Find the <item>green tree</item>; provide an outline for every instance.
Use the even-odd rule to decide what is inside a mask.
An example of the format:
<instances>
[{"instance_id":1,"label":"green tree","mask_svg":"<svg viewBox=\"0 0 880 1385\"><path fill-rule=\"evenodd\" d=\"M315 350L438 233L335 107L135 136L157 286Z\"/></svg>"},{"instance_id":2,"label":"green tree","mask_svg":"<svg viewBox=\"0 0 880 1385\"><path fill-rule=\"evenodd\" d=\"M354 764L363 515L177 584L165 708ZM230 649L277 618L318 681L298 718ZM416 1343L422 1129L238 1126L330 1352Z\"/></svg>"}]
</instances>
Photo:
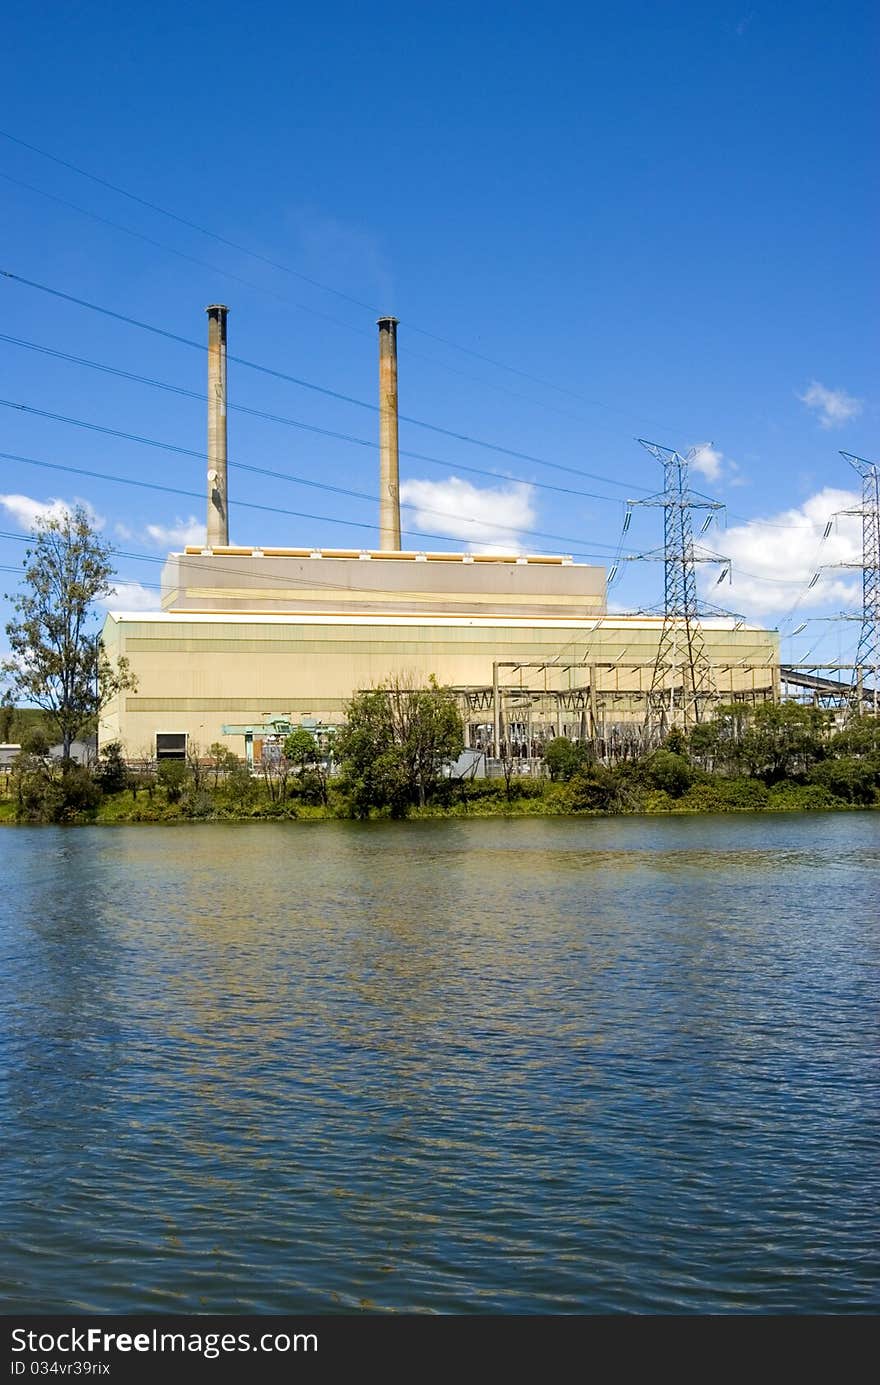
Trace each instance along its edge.
<instances>
[{"instance_id":1,"label":"green tree","mask_svg":"<svg viewBox=\"0 0 880 1385\"><path fill-rule=\"evenodd\" d=\"M810 777L813 782L821 785L837 798L845 802L866 806L874 803L877 788L880 783L880 761L854 756L843 756L824 761L815 766Z\"/></svg>"},{"instance_id":2,"label":"green tree","mask_svg":"<svg viewBox=\"0 0 880 1385\"><path fill-rule=\"evenodd\" d=\"M328 767L313 735L303 727L299 727L288 735L284 743L284 755L296 772L300 794L305 802L326 804L328 800Z\"/></svg>"},{"instance_id":3,"label":"green tree","mask_svg":"<svg viewBox=\"0 0 880 1385\"><path fill-rule=\"evenodd\" d=\"M246 763L236 758L236 764L227 770L224 782L224 795L228 803L238 812L242 812L252 808L256 800L258 792L258 787Z\"/></svg>"},{"instance_id":4,"label":"green tree","mask_svg":"<svg viewBox=\"0 0 880 1385\"><path fill-rule=\"evenodd\" d=\"M319 757L314 737L303 727L298 727L285 738L283 749L284 756L295 768L300 778L304 775L307 769L316 763Z\"/></svg>"},{"instance_id":5,"label":"green tree","mask_svg":"<svg viewBox=\"0 0 880 1385\"><path fill-rule=\"evenodd\" d=\"M617 812L625 811L630 804L630 796L626 780L622 774L600 764L584 765L571 779L565 791L569 810L575 812L594 811Z\"/></svg>"},{"instance_id":6,"label":"green tree","mask_svg":"<svg viewBox=\"0 0 880 1385\"><path fill-rule=\"evenodd\" d=\"M688 741L689 752L692 759L706 771L713 772L723 757L722 739L718 722L714 720L699 723L692 727Z\"/></svg>"},{"instance_id":7,"label":"green tree","mask_svg":"<svg viewBox=\"0 0 880 1385\"><path fill-rule=\"evenodd\" d=\"M239 759L231 750L220 742L215 742L210 745L208 753L208 765L213 774L213 784L216 791L218 787L221 775L225 777L239 764Z\"/></svg>"},{"instance_id":8,"label":"green tree","mask_svg":"<svg viewBox=\"0 0 880 1385\"><path fill-rule=\"evenodd\" d=\"M829 716L825 711L791 702L761 704L751 710L750 723L740 742L740 753L743 766L751 776L761 779L769 785L786 779L804 775L825 756Z\"/></svg>"},{"instance_id":9,"label":"green tree","mask_svg":"<svg viewBox=\"0 0 880 1385\"><path fill-rule=\"evenodd\" d=\"M356 696L347 707L346 723L338 737L336 747L357 812L363 816L373 807L388 807L394 815L403 816L412 804L424 805L437 784L444 767L461 755L464 743L463 725L453 694L432 678L427 688L398 677Z\"/></svg>"},{"instance_id":10,"label":"green tree","mask_svg":"<svg viewBox=\"0 0 880 1385\"><path fill-rule=\"evenodd\" d=\"M694 771L687 758L683 755L668 749L660 748L650 755L644 764L645 775L652 787L663 790L673 797L680 797L690 788L694 781Z\"/></svg>"},{"instance_id":11,"label":"green tree","mask_svg":"<svg viewBox=\"0 0 880 1385\"><path fill-rule=\"evenodd\" d=\"M13 771L13 790L16 802L16 815L19 821L39 823L58 823L72 821L92 816L102 798L101 788L86 768L71 761L58 765L37 750L23 750L16 760Z\"/></svg>"},{"instance_id":12,"label":"green tree","mask_svg":"<svg viewBox=\"0 0 880 1385\"><path fill-rule=\"evenodd\" d=\"M288 793L288 780L290 775L291 765L284 753L283 747L274 743L268 744L264 742L260 766L268 799L272 803L283 803Z\"/></svg>"},{"instance_id":13,"label":"green tree","mask_svg":"<svg viewBox=\"0 0 880 1385\"><path fill-rule=\"evenodd\" d=\"M838 756L853 756L859 758L869 758L880 757L880 719L871 715L861 715L853 718L844 729L833 736L829 744L829 753Z\"/></svg>"},{"instance_id":14,"label":"green tree","mask_svg":"<svg viewBox=\"0 0 880 1385\"><path fill-rule=\"evenodd\" d=\"M692 728L688 740L689 753L698 765L709 772L719 771L729 775L740 773L743 765L743 740L755 709L744 702L720 705L715 710L711 721L700 723ZM666 747L672 749L668 737Z\"/></svg>"},{"instance_id":15,"label":"green tree","mask_svg":"<svg viewBox=\"0 0 880 1385\"><path fill-rule=\"evenodd\" d=\"M181 800L189 779L188 769L185 761L181 759L161 759L158 764L157 777L159 783L165 790L166 798L169 803L175 803Z\"/></svg>"},{"instance_id":16,"label":"green tree","mask_svg":"<svg viewBox=\"0 0 880 1385\"><path fill-rule=\"evenodd\" d=\"M575 743L564 737L556 737L545 746L543 758L551 779L555 781L568 781L581 768L593 762L595 758L591 747L583 742Z\"/></svg>"},{"instance_id":17,"label":"green tree","mask_svg":"<svg viewBox=\"0 0 880 1385\"><path fill-rule=\"evenodd\" d=\"M15 707L10 693L6 692L0 702L0 743L11 743L12 731L15 719Z\"/></svg>"},{"instance_id":18,"label":"green tree","mask_svg":"<svg viewBox=\"0 0 880 1385\"><path fill-rule=\"evenodd\" d=\"M42 726L37 725L25 728L20 737L21 754L44 760L48 758L51 749L49 738Z\"/></svg>"},{"instance_id":19,"label":"green tree","mask_svg":"<svg viewBox=\"0 0 880 1385\"><path fill-rule=\"evenodd\" d=\"M104 793L114 793L122 791L129 785L130 773L123 755L121 742L110 742L102 748L95 777Z\"/></svg>"},{"instance_id":20,"label":"green tree","mask_svg":"<svg viewBox=\"0 0 880 1385\"><path fill-rule=\"evenodd\" d=\"M104 706L120 691L136 685L124 658L112 666L103 649L100 634L91 624L93 602L111 593L111 549L101 541L82 506L36 523L33 546L25 554L24 590L13 599L14 618L5 625L12 656L2 666L14 693L20 700L45 710L62 743L65 761L77 736L93 725Z\"/></svg>"},{"instance_id":21,"label":"green tree","mask_svg":"<svg viewBox=\"0 0 880 1385\"><path fill-rule=\"evenodd\" d=\"M673 726L669 731L663 743L663 749L678 755L687 756L688 752L688 738L684 730L677 726Z\"/></svg>"}]
</instances>

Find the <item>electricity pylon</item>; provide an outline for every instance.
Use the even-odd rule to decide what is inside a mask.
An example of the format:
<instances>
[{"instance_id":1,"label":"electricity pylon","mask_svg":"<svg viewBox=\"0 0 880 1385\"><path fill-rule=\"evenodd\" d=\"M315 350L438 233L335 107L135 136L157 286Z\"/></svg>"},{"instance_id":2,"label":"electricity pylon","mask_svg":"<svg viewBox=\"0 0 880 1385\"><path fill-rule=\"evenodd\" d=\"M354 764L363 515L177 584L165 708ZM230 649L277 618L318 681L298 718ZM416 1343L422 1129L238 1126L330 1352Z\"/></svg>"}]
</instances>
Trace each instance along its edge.
<instances>
[{"instance_id":1,"label":"electricity pylon","mask_svg":"<svg viewBox=\"0 0 880 1385\"><path fill-rule=\"evenodd\" d=\"M872 674L874 709L876 714L878 698L878 665L880 661L880 465L842 451L841 456L850 463L862 479L862 504L858 507L840 513L862 517L862 548L861 563L838 565L862 571L862 605L860 634L855 659L852 706L853 712L861 712L864 698L864 673L869 670Z\"/></svg>"},{"instance_id":2,"label":"electricity pylon","mask_svg":"<svg viewBox=\"0 0 880 1385\"><path fill-rule=\"evenodd\" d=\"M705 647L699 616L719 611L698 601L696 585L696 563L715 562L726 565L718 581L730 574L730 560L694 544L692 514L696 509L709 512L700 532L704 532L716 512L724 508L722 504L692 491L689 486L689 464L701 449L691 449L685 456L675 450L641 439L637 440L662 464L664 483L662 493L627 504L664 508L664 548L636 556L664 561L664 618L647 701L645 724L646 739L657 728L662 738L669 725L689 726L702 720L705 708L715 693L711 666Z\"/></svg>"}]
</instances>

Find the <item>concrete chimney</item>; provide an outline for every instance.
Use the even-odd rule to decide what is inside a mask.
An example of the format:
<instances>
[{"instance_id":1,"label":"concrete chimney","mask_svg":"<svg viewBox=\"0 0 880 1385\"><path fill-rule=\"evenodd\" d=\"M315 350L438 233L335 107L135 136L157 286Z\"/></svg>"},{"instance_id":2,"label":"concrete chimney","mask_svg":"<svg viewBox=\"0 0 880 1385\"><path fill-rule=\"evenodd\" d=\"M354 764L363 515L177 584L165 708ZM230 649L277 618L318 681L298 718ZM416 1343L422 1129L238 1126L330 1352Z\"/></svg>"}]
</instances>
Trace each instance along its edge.
<instances>
[{"instance_id":1,"label":"concrete chimney","mask_svg":"<svg viewBox=\"0 0 880 1385\"><path fill-rule=\"evenodd\" d=\"M228 307L214 304L206 309L208 316L208 438L207 503L207 547L229 545L227 486L227 323Z\"/></svg>"},{"instance_id":2,"label":"concrete chimney","mask_svg":"<svg viewBox=\"0 0 880 1385\"><path fill-rule=\"evenodd\" d=\"M397 333L398 319L389 316L378 319L379 335L380 451L380 551L399 551L401 545L399 486Z\"/></svg>"}]
</instances>

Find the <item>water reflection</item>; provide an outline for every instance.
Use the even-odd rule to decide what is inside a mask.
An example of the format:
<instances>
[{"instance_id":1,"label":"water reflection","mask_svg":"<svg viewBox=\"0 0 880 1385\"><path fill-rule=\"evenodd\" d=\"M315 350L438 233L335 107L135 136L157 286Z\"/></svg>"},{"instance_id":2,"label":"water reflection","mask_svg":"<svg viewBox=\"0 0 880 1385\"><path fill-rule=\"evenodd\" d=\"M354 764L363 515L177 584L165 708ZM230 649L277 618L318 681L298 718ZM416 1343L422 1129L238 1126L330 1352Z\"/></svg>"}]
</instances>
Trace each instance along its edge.
<instances>
[{"instance_id":1,"label":"water reflection","mask_svg":"<svg viewBox=\"0 0 880 1385\"><path fill-rule=\"evenodd\" d=\"M13 830L1 834L0 936L6 998L2 1027L3 1239L0 1282L8 1310L299 1311L368 1308L429 1311L846 1310L876 1303L876 1055L865 1020L877 1013L876 889L880 819L868 813L830 816L423 824Z\"/></svg>"}]
</instances>

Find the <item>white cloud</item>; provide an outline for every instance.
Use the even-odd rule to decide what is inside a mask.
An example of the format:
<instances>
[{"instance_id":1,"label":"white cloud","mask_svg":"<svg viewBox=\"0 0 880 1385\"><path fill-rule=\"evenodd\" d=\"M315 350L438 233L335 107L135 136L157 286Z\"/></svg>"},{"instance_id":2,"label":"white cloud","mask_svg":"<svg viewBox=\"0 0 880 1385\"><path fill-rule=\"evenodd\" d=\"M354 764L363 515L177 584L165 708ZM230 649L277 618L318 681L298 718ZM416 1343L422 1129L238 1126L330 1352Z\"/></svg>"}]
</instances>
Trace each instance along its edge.
<instances>
[{"instance_id":1,"label":"white cloud","mask_svg":"<svg viewBox=\"0 0 880 1385\"><path fill-rule=\"evenodd\" d=\"M730 485L741 485L746 483L738 474L739 470L738 464L709 442L697 443L690 451L689 464L691 472L696 472L711 484L726 483Z\"/></svg>"},{"instance_id":2,"label":"white cloud","mask_svg":"<svg viewBox=\"0 0 880 1385\"><path fill-rule=\"evenodd\" d=\"M768 616L789 611L803 589L820 567L840 562L860 562L861 552L861 520L849 515L836 520L827 539L822 540L827 523L836 512L860 505L860 497L854 492L826 487L801 505L761 519L754 519L728 529L715 540L719 549L732 560L732 581L716 588L718 568L700 568L700 587L711 600L755 616ZM826 608L833 603L842 608L858 601L858 585L841 572L823 572L801 609Z\"/></svg>"},{"instance_id":3,"label":"white cloud","mask_svg":"<svg viewBox=\"0 0 880 1385\"><path fill-rule=\"evenodd\" d=\"M77 499L71 502L55 499L40 501L22 494L0 494L0 505L25 532L31 532L38 521L61 519L70 514L78 506L84 509L93 527L97 529L103 528L105 521L88 502Z\"/></svg>"},{"instance_id":4,"label":"white cloud","mask_svg":"<svg viewBox=\"0 0 880 1385\"><path fill-rule=\"evenodd\" d=\"M118 522L114 524L114 532L117 538L123 541L130 541L134 536L133 531L124 523Z\"/></svg>"},{"instance_id":5,"label":"white cloud","mask_svg":"<svg viewBox=\"0 0 880 1385\"><path fill-rule=\"evenodd\" d=\"M717 482L721 479L724 454L709 443L697 444L690 461L690 469L699 472L709 482Z\"/></svg>"},{"instance_id":6,"label":"white cloud","mask_svg":"<svg viewBox=\"0 0 880 1385\"><path fill-rule=\"evenodd\" d=\"M810 383L806 391L797 398L817 414L821 426L826 429L841 426L862 413L863 402L841 389L830 389L815 380Z\"/></svg>"},{"instance_id":7,"label":"white cloud","mask_svg":"<svg viewBox=\"0 0 880 1385\"><path fill-rule=\"evenodd\" d=\"M150 541L160 547L178 549L191 545L204 545L206 538L206 525L191 515L188 519L175 518L173 525L165 526L155 524L146 526L146 533Z\"/></svg>"},{"instance_id":8,"label":"white cloud","mask_svg":"<svg viewBox=\"0 0 880 1385\"><path fill-rule=\"evenodd\" d=\"M160 597L158 589L150 589L137 582L121 581L115 583L110 593L99 601L99 605L107 609L130 611L148 611L161 609Z\"/></svg>"},{"instance_id":9,"label":"white cloud","mask_svg":"<svg viewBox=\"0 0 880 1385\"><path fill-rule=\"evenodd\" d=\"M526 483L514 483L496 487L478 487L453 475L443 481L412 480L402 483L400 490L402 502L414 508L413 526L428 533L464 540L471 550L504 552L525 551L528 547L526 535L520 531L531 529L535 521L533 487Z\"/></svg>"}]
</instances>

